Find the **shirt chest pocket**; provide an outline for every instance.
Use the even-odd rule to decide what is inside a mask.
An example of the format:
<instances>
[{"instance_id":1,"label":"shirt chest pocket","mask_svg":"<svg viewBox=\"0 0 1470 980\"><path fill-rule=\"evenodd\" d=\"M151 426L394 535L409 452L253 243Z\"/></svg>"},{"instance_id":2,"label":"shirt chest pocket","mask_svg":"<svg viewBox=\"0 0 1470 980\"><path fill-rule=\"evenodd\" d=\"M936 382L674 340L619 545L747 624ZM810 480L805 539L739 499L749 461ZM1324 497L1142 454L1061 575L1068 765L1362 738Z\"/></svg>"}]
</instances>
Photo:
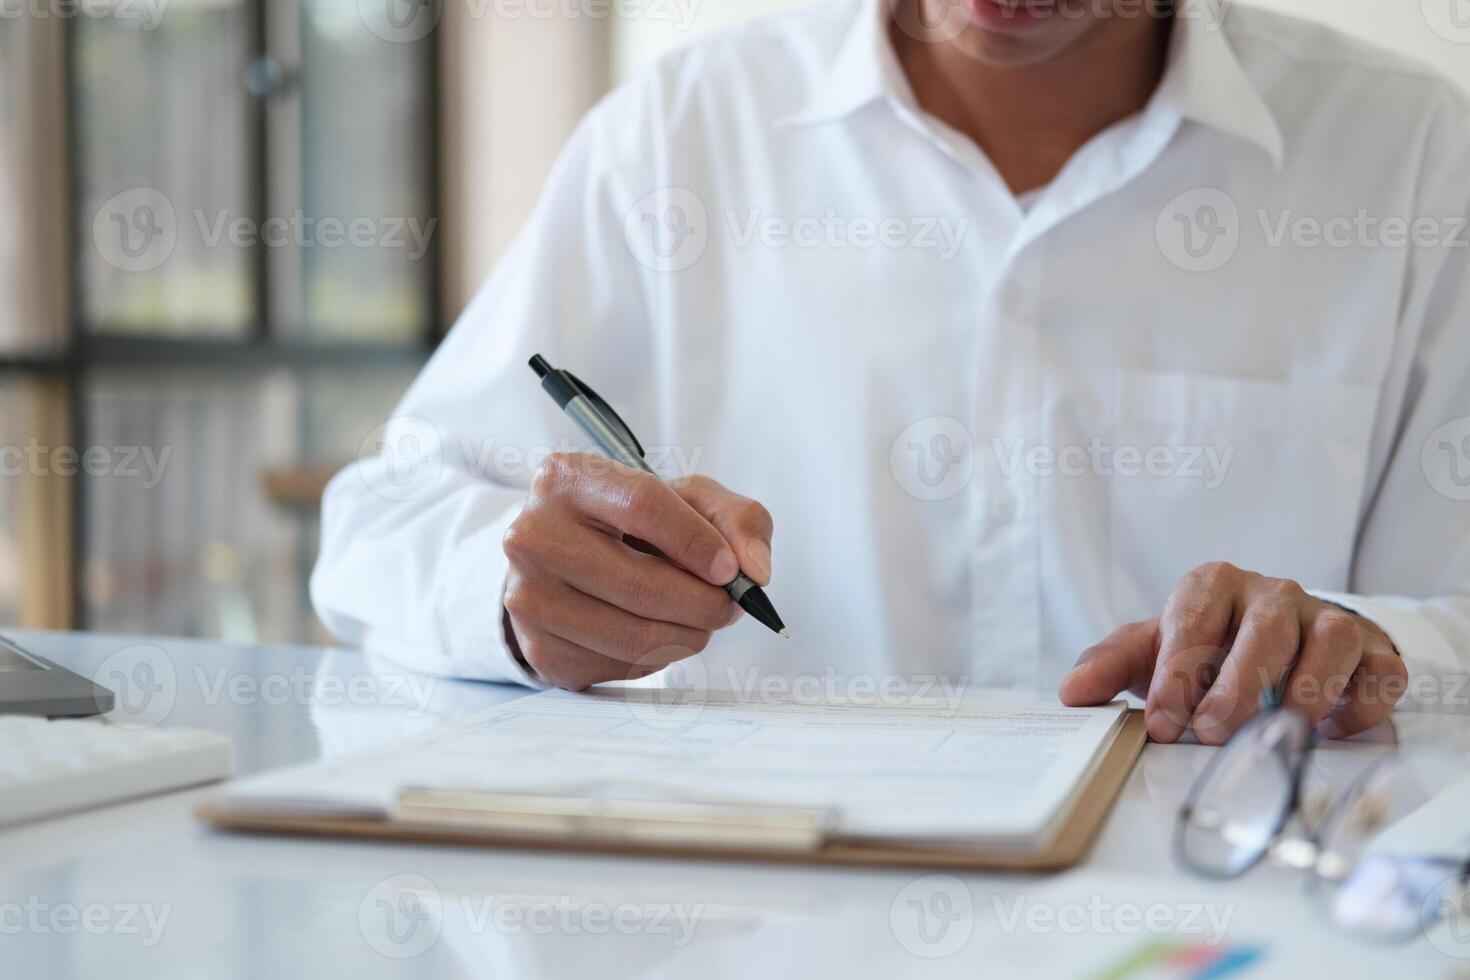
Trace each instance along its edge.
<instances>
[{"instance_id":1,"label":"shirt chest pocket","mask_svg":"<svg viewBox=\"0 0 1470 980\"><path fill-rule=\"evenodd\" d=\"M1307 587L1340 588L1346 585L1364 492L1377 391L1372 385L1276 382L1242 378L1130 370L1120 376L1116 392L1115 471L1106 483L1110 490L1110 525L1115 612L1124 619L1156 616L1182 574L1209 561L1226 561L1263 574L1297 579Z\"/></svg>"}]
</instances>

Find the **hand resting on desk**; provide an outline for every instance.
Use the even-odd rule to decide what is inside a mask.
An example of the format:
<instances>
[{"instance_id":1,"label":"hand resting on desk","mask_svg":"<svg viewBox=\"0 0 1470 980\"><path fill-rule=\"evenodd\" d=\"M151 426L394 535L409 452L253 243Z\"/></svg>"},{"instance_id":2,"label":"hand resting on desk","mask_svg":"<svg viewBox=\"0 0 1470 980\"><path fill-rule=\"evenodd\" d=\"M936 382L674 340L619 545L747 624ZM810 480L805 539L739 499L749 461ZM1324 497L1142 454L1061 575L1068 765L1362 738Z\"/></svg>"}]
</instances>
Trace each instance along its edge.
<instances>
[{"instance_id":1,"label":"hand resting on desk","mask_svg":"<svg viewBox=\"0 0 1470 980\"><path fill-rule=\"evenodd\" d=\"M1204 565L1187 574L1172 594L1161 617L1124 626L1084 653L1059 688L1062 702L1073 706L1105 703L1126 689L1146 701L1147 730L1154 741L1175 742L1191 727L1203 744L1220 744L1258 712L1261 693L1279 688L1283 704L1301 711L1323 736L1341 739L1382 723L1406 691L1409 675L1390 638L1374 622L1306 593L1297 583L1248 572L1223 562Z\"/></svg>"}]
</instances>

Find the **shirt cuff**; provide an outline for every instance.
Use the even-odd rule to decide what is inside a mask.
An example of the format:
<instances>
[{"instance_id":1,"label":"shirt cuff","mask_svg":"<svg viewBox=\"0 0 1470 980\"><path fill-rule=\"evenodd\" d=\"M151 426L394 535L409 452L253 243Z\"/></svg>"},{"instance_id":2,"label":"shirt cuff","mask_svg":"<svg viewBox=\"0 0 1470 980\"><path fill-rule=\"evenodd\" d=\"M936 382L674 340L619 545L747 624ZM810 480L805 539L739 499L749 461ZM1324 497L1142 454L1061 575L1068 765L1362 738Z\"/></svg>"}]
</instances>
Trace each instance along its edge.
<instances>
[{"instance_id":1,"label":"shirt cuff","mask_svg":"<svg viewBox=\"0 0 1470 980\"><path fill-rule=\"evenodd\" d=\"M519 516L522 508L518 505L509 508L500 518L461 541L453 548L447 580L453 587L439 609L440 647L449 652L457 676L471 679L508 682L543 690L550 685L526 668L507 643L504 629L503 604L510 563L504 552L503 540L507 530Z\"/></svg>"},{"instance_id":2,"label":"shirt cuff","mask_svg":"<svg viewBox=\"0 0 1470 980\"><path fill-rule=\"evenodd\" d=\"M1353 594L1308 590L1310 594L1321 600L1338 605L1376 623L1391 640L1404 662L1409 676L1407 692L1399 707L1403 708L1422 700L1433 701L1439 688L1453 677L1463 675L1464 668L1448 640L1423 610L1423 603L1413 599L1393 596L1362 596Z\"/></svg>"}]
</instances>

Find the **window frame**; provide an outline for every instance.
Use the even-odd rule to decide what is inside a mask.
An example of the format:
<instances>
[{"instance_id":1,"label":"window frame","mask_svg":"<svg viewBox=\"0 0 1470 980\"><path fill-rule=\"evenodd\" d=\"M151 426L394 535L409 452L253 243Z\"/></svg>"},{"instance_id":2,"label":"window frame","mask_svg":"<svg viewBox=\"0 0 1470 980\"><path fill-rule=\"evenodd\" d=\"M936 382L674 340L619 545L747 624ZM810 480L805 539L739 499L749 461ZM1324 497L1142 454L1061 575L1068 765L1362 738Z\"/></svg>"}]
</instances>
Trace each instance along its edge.
<instances>
[{"instance_id":1,"label":"window frame","mask_svg":"<svg viewBox=\"0 0 1470 980\"><path fill-rule=\"evenodd\" d=\"M103 331L86 319L80 258L85 245L77 219L82 192L80 159L86 145L78 123L77 19L62 23L59 72L62 90L66 204L62 225L66 263L66 309L59 321L65 325L59 346L33 352L0 350L0 382L11 378L60 380L64 394L68 439L78 450L91 445L86 406L98 372L187 366L203 373L268 368L304 369L399 366L410 368L422 365L445 332L443 295L444 273L441 235L433 236L421 261L427 263L427 316L419 335L404 342L289 339L288 324L274 321L269 247L257 241L252 247L255 316L244 336L236 338ZM39 624L55 628L88 629L85 572L88 550L88 476L80 471L70 477L66 543L69 622ZM442 173L440 156L442 55L438 29L425 43L422 69L427 105L427 211L435 219L441 214ZM248 133L251 160L250 207L258 221L268 217L271 183L268 95L252 98ZM252 19L250 59L269 57L268 0L245 0Z\"/></svg>"}]
</instances>

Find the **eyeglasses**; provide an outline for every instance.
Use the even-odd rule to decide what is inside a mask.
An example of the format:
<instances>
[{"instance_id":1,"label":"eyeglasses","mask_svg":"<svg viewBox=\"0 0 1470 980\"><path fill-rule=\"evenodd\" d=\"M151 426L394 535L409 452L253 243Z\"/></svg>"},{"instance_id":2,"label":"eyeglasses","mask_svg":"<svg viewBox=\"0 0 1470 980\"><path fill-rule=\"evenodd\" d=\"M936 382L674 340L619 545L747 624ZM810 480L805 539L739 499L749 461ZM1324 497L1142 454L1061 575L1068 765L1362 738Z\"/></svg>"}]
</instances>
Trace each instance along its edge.
<instances>
[{"instance_id":1,"label":"eyeglasses","mask_svg":"<svg viewBox=\"0 0 1470 980\"><path fill-rule=\"evenodd\" d=\"M1207 764L1182 807L1173 842L1177 861L1195 873L1217 879L1237 878L1267 858L1307 874L1309 893L1337 926L1369 939L1405 941L1445 917L1459 938L1470 924L1470 768L1463 759L1430 751L1393 752L1371 762L1346 788L1332 795L1307 787L1309 764L1321 739L1301 714L1266 701L1261 714L1237 732Z\"/></svg>"}]
</instances>

